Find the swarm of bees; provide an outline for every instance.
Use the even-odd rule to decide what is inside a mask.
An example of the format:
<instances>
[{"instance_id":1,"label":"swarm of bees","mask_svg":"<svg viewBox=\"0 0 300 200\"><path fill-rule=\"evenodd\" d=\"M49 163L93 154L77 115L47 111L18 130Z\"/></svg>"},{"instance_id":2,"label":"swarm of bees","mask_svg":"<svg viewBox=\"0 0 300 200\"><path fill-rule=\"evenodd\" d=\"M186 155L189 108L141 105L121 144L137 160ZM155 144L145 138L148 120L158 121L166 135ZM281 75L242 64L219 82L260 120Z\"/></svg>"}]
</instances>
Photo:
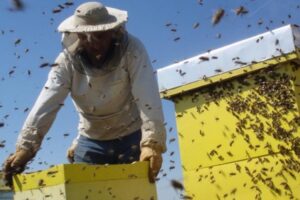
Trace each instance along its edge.
<instances>
[{"instance_id":1,"label":"swarm of bees","mask_svg":"<svg viewBox=\"0 0 300 200\"><path fill-rule=\"evenodd\" d=\"M292 177L294 173L299 173L299 162L292 158L291 151L300 157L300 138L293 138L297 128L300 124L300 118L297 114L291 121L286 117L289 113L298 111L295 106L296 102L294 92L291 88L291 84L296 78L284 73L279 73L273 69L262 71L267 76L262 76L258 74L254 74L243 76L238 79L239 86L235 86L232 82L224 82L213 85L206 90L194 94L193 103L199 102L197 97L203 95L207 104L204 109L209 110L209 103L214 103L218 105L220 100L229 97L227 111L238 119L236 133L242 136L245 141L249 146L250 149L255 151L260 148L266 148L271 155L276 153L274 149L278 149L280 153L286 156L283 166L283 171L288 172ZM292 192L288 184L284 182L279 186L275 185L270 179L266 180L261 177L267 173L268 169L263 170L259 173L256 173L247 168L243 169L236 163L237 173L243 170L252 178L254 182L264 182L275 194L281 194L282 188L290 193L292 199ZM259 141L264 141L267 135L279 141L283 141L286 144L292 144L290 149L282 145L273 148L269 143L262 147L258 145L252 145L248 132L252 132ZM212 15L211 22L214 26L220 23L227 12L222 8L220 8ZM258 86L247 97L236 94L236 90L240 90L246 87L255 85ZM53 14L59 13L66 8L74 4L68 1L52 9ZM13 6L13 10L23 10L25 6L22 0L11 0ZM206 154L212 159L216 157L220 160L225 160L223 156L218 154L218 148L211 150ZM249 11L243 5L233 10L238 17L249 13ZM171 184L174 189L183 191L184 187L179 181L171 180ZM230 194L234 195L237 191L235 187L231 192L221 195L217 194L217 199L227 198ZM170 32L177 33L176 24L170 22L165 25L170 28ZM52 67L56 66L59 64L45 62L40 64L39 68ZM256 199L260 199L262 191L256 185L251 188L257 192ZM205 62L217 58L199 57L200 62ZM19 38L14 41L14 46L19 46L23 39ZM259 116L268 119L266 123L262 123L258 118L252 116ZM15 76L15 67L8 72L8 76ZM181 195L181 199L193 199L194 197L186 195ZM200 26L200 22L193 23L193 29L198 29ZM177 36L172 40L176 42L182 41L182 37ZM246 63L236 59L235 64L245 65ZM182 70L177 70L181 77L187 74ZM282 128L283 121L289 124L289 128ZM259 18L258 25L264 25L264 20ZM0 141L0 148L5 147L5 141ZM199 5L204 6L204 0L198 0ZM227 155L231 157L235 155L228 150ZM170 138L169 144L174 142L176 138ZM213 184L216 181L211 175L210 180ZM220 69L215 69L216 74L223 71ZM234 145L234 137L230 142L230 146ZM0 122L0 128L5 126L4 122ZM43 180L39 180L39 185L44 185ZM205 133L200 130L200 135L204 137ZM247 81L254 76L254 82ZM243 113L249 113L248 116L242 117ZM258 38L256 43L258 43L264 38ZM29 69L26 74L31 75L31 71ZM27 112L30 108L25 108L23 112ZM29 49L25 49L25 53L29 53ZM168 155L173 156L175 152L172 152ZM261 164L268 161L260 160ZM170 166L169 170L174 169L174 166ZM221 38L220 32L216 38ZM277 109L270 111L269 107ZM65 132L64 136L67 137L69 134ZM230 176L236 175L233 171ZM221 120L217 116L216 121ZM208 80L206 76L202 79ZM176 101L182 100L179 97ZM280 41L276 41L277 46ZM204 112L199 109L199 113ZM200 177L201 180L206 178ZM287 18L291 18L290 14ZM156 63L155 59L152 63ZM297 65L294 69L297 70Z\"/></svg>"},{"instance_id":2,"label":"swarm of bees","mask_svg":"<svg viewBox=\"0 0 300 200\"><path fill-rule=\"evenodd\" d=\"M295 137L300 123L300 117L296 101L297 97L293 87L297 84L298 78L293 75L299 71L299 64L291 62L288 64L271 66L265 69L243 75L233 80L228 80L214 83L202 88L194 90L185 94L180 97L174 97L177 103L186 99L182 96L191 96L191 100L194 105L205 109L199 110L199 116L204 112L209 112L209 108L212 103L219 106L221 101L226 101L227 105L225 109L231 115L236 118L236 128L233 139L229 146L231 147L237 135L242 137L248 149L245 153L250 163L252 159L249 152L254 152L260 149L266 149L269 154L274 156L278 154L284 157L279 159L282 167L281 171L286 171L293 179L300 171L300 164L299 160L295 159L294 154L300 156L300 137ZM272 180L278 176L282 176L279 171L276 177L268 177L274 169L263 168L260 172L246 166L244 169L236 163L238 174L242 171L248 175L255 184L262 183L268 187L275 194L280 196L285 195L294 198L293 193L288 182L284 182L279 185ZM219 153L218 149L222 146L221 144L206 153L210 160L214 158L224 162L226 158ZM238 190L234 187L230 193L218 194L219 199L225 198L230 195L234 195ZM258 186L253 186L253 190L257 192L255 199L262 199L262 192ZM270 162L266 157L252 160L263 166L265 162ZM267 142L270 137L279 142L277 146L273 146ZM205 176L198 171L199 175L199 182L209 178L211 176ZM227 151L228 157L233 157L235 152ZM210 180L212 184L217 183L213 175ZM231 172L228 176L235 176L237 172ZM253 144L253 136L259 141ZM201 131L203 138L206 132ZM198 99L203 97L203 101ZM242 91L249 91L248 93Z\"/></svg>"}]
</instances>

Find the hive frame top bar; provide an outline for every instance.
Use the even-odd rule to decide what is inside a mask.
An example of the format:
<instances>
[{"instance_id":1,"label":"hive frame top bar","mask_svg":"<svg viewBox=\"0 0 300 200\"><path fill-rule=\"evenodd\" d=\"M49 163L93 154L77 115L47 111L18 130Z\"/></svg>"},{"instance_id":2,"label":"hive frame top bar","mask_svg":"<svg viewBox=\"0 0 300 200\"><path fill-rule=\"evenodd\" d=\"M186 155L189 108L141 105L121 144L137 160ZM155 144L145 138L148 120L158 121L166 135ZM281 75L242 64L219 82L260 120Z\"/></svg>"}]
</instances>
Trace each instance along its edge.
<instances>
[{"instance_id":1,"label":"hive frame top bar","mask_svg":"<svg viewBox=\"0 0 300 200\"><path fill-rule=\"evenodd\" d=\"M207 78L215 76L244 67L251 64L261 62L284 55L295 52L300 46L300 29L293 25L289 25L263 33L247 39L204 53L165 67L158 70L157 73L159 91L162 92L172 89Z\"/></svg>"}]
</instances>

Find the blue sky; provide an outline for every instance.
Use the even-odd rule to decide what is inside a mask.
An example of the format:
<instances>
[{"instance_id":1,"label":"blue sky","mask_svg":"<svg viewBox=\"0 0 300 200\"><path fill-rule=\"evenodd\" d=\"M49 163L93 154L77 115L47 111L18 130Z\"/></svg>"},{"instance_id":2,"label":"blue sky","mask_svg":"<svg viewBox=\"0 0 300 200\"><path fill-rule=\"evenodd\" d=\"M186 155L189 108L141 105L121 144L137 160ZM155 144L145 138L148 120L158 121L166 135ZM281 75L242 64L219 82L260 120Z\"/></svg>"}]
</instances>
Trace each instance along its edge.
<instances>
[{"instance_id":1,"label":"blue sky","mask_svg":"<svg viewBox=\"0 0 300 200\"><path fill-rule=\"evenodd\" d=\"M173 63L196 55L211 49L215 49L249 37L265 32L269 29L274 29L290 23L295 24L300 24L300 1L294 0L203 0L203 5L200 5L198 0L154 0L150 1L142 0L103 0L102 3L109 6L127 10L129 15L129 20L127 26L128 31L142 40L146 47L151 58L155 70ZM0 123L4 123L4 127L0 127L0 142L5 140L5 147L0 149L0 164L7 156L14 151L16 138L29 111L23 111L31 108L46 80L49 68L39 68L41 64L47 62L52 63L61 50L60 39L60 34L55 31L57 26L63 19L72 14L75 8L84 1L80 0L74 0L74 5L64 9L60 13L52 14L53 9L66 2L62 0L42 1L35 0L29 1L24 1L25 7L23 11L10 12L11 0L1 0L0 5L0 92ZM65 157L67 148L77 133L77 124L78 116L69 97L60 111L35 160L30 166L30 170L44 169L53 164L58 164L67 162ZM168 150L164 156L164 172L159 175L161 179L158 183L158 191L160 199L179 199L179 194L168 184L171 179L181 179L180 159L177 141L171 143L167 142ZM177 138L173 102L163 100L163 109L167 124L168 138ZM222 7L225 11L225 15L219 24L212 26L211 18L215 11ZM234 9L242 5L250 12L242 16L236 16ZM196 23L200 23L198 28L192 28ZM20 38L20 43L14 44ZM176 167L170 170L171 165ZM175 38L181 38L175 42ZM63 136L67 132L69 136ZM176 152L171 156L171 152Z\"/></svg>"}]
</instances>

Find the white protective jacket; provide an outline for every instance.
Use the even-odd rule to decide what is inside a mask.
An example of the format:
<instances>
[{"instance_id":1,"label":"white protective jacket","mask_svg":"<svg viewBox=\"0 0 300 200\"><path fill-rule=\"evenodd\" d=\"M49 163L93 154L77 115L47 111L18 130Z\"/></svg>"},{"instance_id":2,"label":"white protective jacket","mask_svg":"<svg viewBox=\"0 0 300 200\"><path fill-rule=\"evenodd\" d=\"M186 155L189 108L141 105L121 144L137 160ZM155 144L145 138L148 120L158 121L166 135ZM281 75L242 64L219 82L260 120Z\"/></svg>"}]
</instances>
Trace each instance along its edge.
<instances>
[{"instance_id":1,"label":"white protective jacket","mask_svg":"<svg viewBox=\"0 0 300 200\"><path fill-rule=\"evenodd\" d=\"M102 68L83 72L76 67L76 62L68 51L64 50L57 58L55 62L57 65L51 68L47 81L27 118L19 135L17 143L17 148L25 148L37 152L45 135L51 126L59 110L69 93L79 114L79 124L78 128L79 134L97 140L109 140L128 135L139 129L142 129L142 135L141 146L149 146L162 151L166 151L165 140L166 140L165 131L161 102L159 95L157 82L147 53L143 45L138 39L133 36L128 34L126 46L116 58L114 57ZM115 62L117 58L119 62Z\"/></svg>"}]
</instances>

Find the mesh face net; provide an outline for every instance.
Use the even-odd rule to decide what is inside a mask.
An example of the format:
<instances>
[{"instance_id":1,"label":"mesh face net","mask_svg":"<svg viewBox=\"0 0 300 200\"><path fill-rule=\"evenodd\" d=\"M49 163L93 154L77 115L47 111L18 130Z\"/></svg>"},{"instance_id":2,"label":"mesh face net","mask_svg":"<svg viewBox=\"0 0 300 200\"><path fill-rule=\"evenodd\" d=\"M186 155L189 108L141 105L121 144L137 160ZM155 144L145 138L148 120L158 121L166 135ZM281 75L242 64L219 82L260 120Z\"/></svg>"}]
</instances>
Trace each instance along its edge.
<instances>
[{"instance_id":1,"label":"mesh face net","mask_svg":"<svg viewBox=\"0 0 300 200\"><path fill-rule=\"evenodd\" d=\"M123 27L116 31L116 35L113 40L111 47L104 60L96 65L93 65L88 56L85 50L81 48L80 44L80 40L77 33L63 33L62 38L62 44L65 49L65 54L66 52L67 57L74 67L79 73L91 76L96 76L105 74L114 70L119 64L123 56L126 51L128 44L128 34Z\"/></svg>"}]
</instances>

